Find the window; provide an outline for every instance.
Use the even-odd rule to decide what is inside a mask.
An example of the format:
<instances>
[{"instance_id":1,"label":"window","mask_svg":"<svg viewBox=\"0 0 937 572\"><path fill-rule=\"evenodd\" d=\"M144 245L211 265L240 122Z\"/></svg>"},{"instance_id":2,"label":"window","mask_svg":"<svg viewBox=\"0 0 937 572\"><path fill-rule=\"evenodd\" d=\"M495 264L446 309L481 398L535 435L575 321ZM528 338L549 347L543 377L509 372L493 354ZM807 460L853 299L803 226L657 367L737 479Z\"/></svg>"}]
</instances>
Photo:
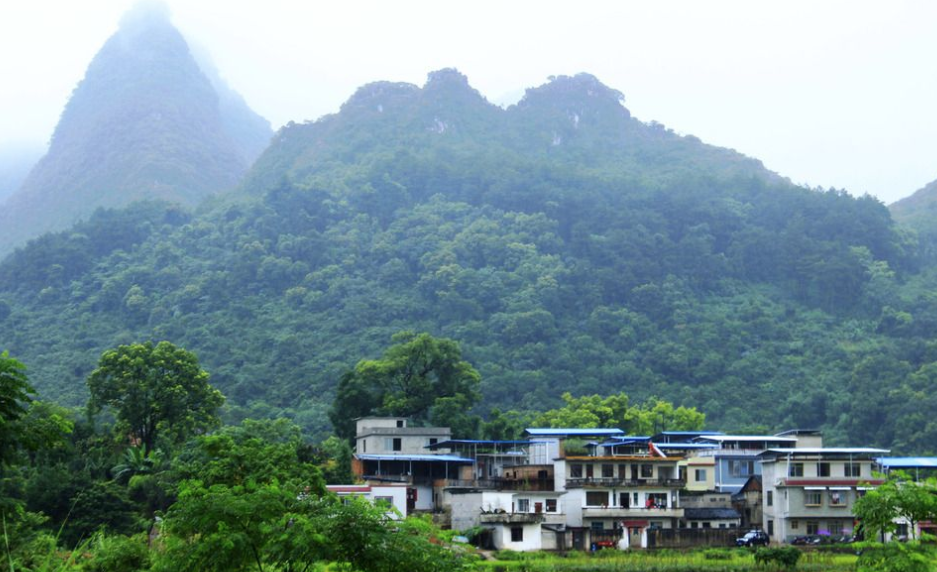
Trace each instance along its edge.
<instances>
[{"instance_id":1,"label":"window","mask_svg":"<svg viewBox=\"0 0 937 572\"><path fill-rule=\"evenodd\" d=\"M829 491L829 502L830 506L840 507L846 506L846 497L844 493L846 491L834 490Z\"/></svg>"},{"instance_id":2,"label":"window","mask_svg":"<svg viewBox=\"0 0 937 572\"><path fill-rule=\"evenodd\" d=\"M400 438L393 438L393 451L397 451L398 452L402 450L402 439Z\"/></svg>"},{"instance_id":3,"label":"window","mask_svg":"<svg viewBox=\"0 0 937 572\"><path fill-rule=\"evenodd\" d=\"M827 462L818 462L817 465L817 477L829 477L831 473L830 472L830 464Z\"/></svg>"},{"instance_id":4,"label":"window","mask_svg":"<svg viewBox=\"0 0 937 572\"><path fill-rule=\"evenodd\" d=\"M511 542L523 542L523 527L511 527Z\"/></svg>"},{"instance_id":5,"label":"window","mask_svg":"<svg viewBox=\"0 0 937 572\"><path fill-rule=\"evenodd\" d=\"M386 510L390 510L393 506L393 497L387 496L379 496L374 498L374 505L379 508Z\"/></svg>"},{"instance_id":6,"label":"window","mask_svg":"<svg viewBox=\"0 0 937 572\"><path fill-rule=\"evenodd\" d=\"M766 505L770 507L771 506L773 506L773 491L768 490L770 491L767 491L766 500Z\"/></svg>"},{"instance_id":7,"label":"window","mask_svg":"<svg viewBox=\"0 0 937 572\"><path fill-rule=\"evenodd\" d=\"M570 464L570 478L582 478L583 472L583 468L581 464Z\"/></svg>"},{"instance_id":8,"label":"window","mask_svg":"<svg viewBox=\"0 0 937 572\"><path fill-rule=\"evenodd\" d=\"M614 465L610 464L603 464L601 468L602 472L602 478L614 478Z\"/></svg>"},{"instance_id":9,"label":"window","mask_svg":"<svg viewBox=\"0 0 937 572\"><path fill-rule=\"evenodd\" d=\"M772 520L768 520L767 523L767 535L769 536L773 536L774 534L774 521Z\"/></svg>"},{"instance_id":10,"label":"window","mask_svg":"<svg viewBox=\"0 0 937 572\"><path fill-rule=\"evenodd\" d=\"M691 528L695 529L698 528L698 523L694 521L694 522L690 522Z\"/></svg>"},{"instance_id":11,"label":"window","mask_svg":"<svg viewBox=\"0 0 937 572\"><path fill-rule=\"evenodd\" d=\"M385 438L385 450L390 451L398 451L398 452L402 450L402 442L401 438Z\"/></svg>"},{"instance_id":12,"label":"window","mask_svg":"<svg viewBox=\"0 0 937 572\"><path fill-rule=\"evenodd\" d=\"M406 425L405 424L404 420L400 419L399 419L397 420L396 421L396 427L398 428L402 428Z\"/></svg>"},{"instance_id":13,"label":"window","mask_svg":"<svg viewBox=\"0 0 937 572\"><path fill-rule=\"evenodd\" d=\"M815 521L807 521L806 526L806 531L808 535L814 535L818 534L819 528L819 523Z\"/></svg>"},{"instance_id":14,"label":"window","mask_svg":"<svg viewBox=\"0 0 937 572\"><path fill-rule=\"evenodd\" d=\"M729 462L729 472L731 477L736 478L746 478L754 474L754 461L750 460L734 460Z\"/></svg>"},{"instance_id":15,"label":"window","mask_svg":"<svg viewBox=\"0 0 937 572\"><path fill-rule=\"evenodd\" d=\"M706 521L708 522L703 522L702 527L705 529L711 528L711 522Z\"/></svg>"},{"instance_id":16,"label":"window","mask_svg":"<svg viewBox=\"0 0 937 572\"><path fill-rule=\"evenodd\" d=\"M844 475L847 477L861 477L861 465L858 463L846 463L844 467Z\"/></svg>"},{"instance_id":17,"label":"window","mask_svg":"<svg viewBox=\"0 0 937 572\"><path fill-rule=\"evenodd\" d=\"M429 438L428 441L428 445L433 446L431 445L436 445L438 441L438 438Z\"/></svg>"},{"instance_id":18,"label":"window","mask_svg":"<svg viewBox=\"0 0 937 572\"><path fill-rule=\"evenodd\" d=\"M642 464L640 467L640 472L641 478L653 478L653 465L649 464Z\"/></svg>"},{"instance_id":19,"label":"window","mask_svg":"<svg viewBox=\"0 0 937 572\"><path fill-rule=\"evenodd\" d=\"M790 466L790 477L804 477L804 463L792 463Z\"/></svg>"},{"instance_id":20,"label":"window","mask_svg":"<svg viewBox=\"0 0 937 572\"><path fill-rule=\"evenodd\" d=\"M586 491L586 506L594 507L607 506L608 504L608 493L605 491Z\"/></svg>"},{"instance_id":21,"label":"window","mask_svg":"<svg viewBox=\"0 0 937 572\"><path fill-rule=\"evenodd\" d=\"M517 504L517 512L524 513L529 512L529 499L518 499Z\"/></svg>"},{"instance_id":22,"label":"window","mask_svg":"<svg viewBox=\"0 0 937 572\"><path fill-rule=\"evenodd\" d=\"M618 465L618 478L622 480L626 480L628 477L628 472L627 467L629 466L625 464L622 464Z\"/></svg>"},{"instance_id":23,"label":"window","mask_svg":"<svg viewBox=\"0 0 937 572\"><path fill-rule=\"evenodd\" d=\"M591 529L594 531L603 531L604 529L604 522L602 521L593 521L591 524Z\"/></svg>"},{"instance_id":24,"label":"window","mask_svg":"<svg viewBox=\"0 0 937 572\"><path fill-rule=\"evenodd\" d=\"M804 502L805 506L822 506L822 491L818 490L806 490L804 493L805 500Z\"/></svg>"},{"instance_id":25,"label":"window","mask_svg":"<svg viewBox=\"0 0 937 572\"><path fill-rule=\"evenodd\" d=\"M830 521L828 525L829 532L831 536L838 537L842 536L844 533L844 529L842 521Z\"/></svg>"},{"instance_id":26,"label":"window","mask_svg":"<svg viewBox=\"0 0 937 572\"><path fill-rule=\"evenodd\" d=\"M705 482L707 479L707 473L706 469L695 469L695 481L700 482Z\"/></svg>"},{"instance_id":27,"label":"window","mask_svg":"<svg viewBox=\"0 0 937 572\"><path fill-rule=\"evenodd\" d=\"M659 509L667 507L667 493L648 493L647 495L646 508L655 508Z\"/></svg>"},{"instance_id":28,"label":"window","mask_svg":"<svg viewBox=\"0 0 937 572\"><path fill-rule=\"evenodd\" d=\"M795 520L791 520L791 522L790 526L791 530L798 530L799 528L799 521Z\"/></svg>"},{"instance_id":29,"label":"window","mask_svg":"<svg viewBox=\"0 0 937 572\"><path fill-rule=\"evenodd\" d=\"M557 499L546 499L545 504L546 512L551 512L555 513L558 509L557 504Z\"/></svg>"},{"instance_id":30,"label":"window","mask_svg":"<svg viewBox=\"0 0 937 572\"><path fill-rule=\"evenodd\" d=\"M362 441L362 448L363 448L362 452L365 453L367 452L367 440L365 439L363 440Z\"/></svg>"}]
</instances>

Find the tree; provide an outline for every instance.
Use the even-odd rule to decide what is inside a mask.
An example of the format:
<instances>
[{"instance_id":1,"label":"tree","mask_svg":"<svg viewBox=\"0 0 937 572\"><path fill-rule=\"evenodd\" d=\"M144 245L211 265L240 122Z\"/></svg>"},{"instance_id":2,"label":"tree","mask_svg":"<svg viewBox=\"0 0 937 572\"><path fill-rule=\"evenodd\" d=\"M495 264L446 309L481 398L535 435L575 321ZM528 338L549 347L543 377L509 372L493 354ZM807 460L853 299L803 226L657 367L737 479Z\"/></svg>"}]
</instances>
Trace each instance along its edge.
<instances>
[{"instance_id":1,"label":"tree","mask_svg":"<svg viewBox=\"0 0 937 572\"><path fill-rule=\"evenodd\" d=\"M117 430L127 432L132 439L139 442L147 453L154 451L158 438L164 436L174 443L181 442L195 432L216 426L219 422L217 411L224 401L222 394L208 383L209 374L200 368L196 355L163 340L154 346L152 343L125 345L103 352L97 367L87 379L91 397L88 404L89 412L94 415L106 407L112 408L118 421Z\"/></svg>"},{"instance_id":2,"label":"tree","mask_svg":"<svg viewBox=\"0 0 937 572\"><path fill-rule=\"evenodd\" d=\"M30 394L34 393L34 389L29 384L24 365L16 359L9 357L8 351L4 351L0 356L0 465L8 463L12 454L20 445L24 437L23 426L20 422L27 414L28 407L32 400Z\"/></svg>"},{"instance_id":3,"label":"tree","mask_svg":"<svg viewBox=\"0 0 937 572\"><path fill-rule=\"evenodd\" d=\"M462 359L460 345L453 340L433 337L426 333L403 331L394 335L391 340L396 343L386 350L379 360L363 360L341 378L329 417L339 436L350 439L354 436L354 418L366 415L376 414L411 417L419 421L427 421L431 408L448 398L458 398L466 410L472 407L479 399L480 374L470 364Z\"/></svg>"},{"instance_id":4,"label":"tree","mask_svg":"<svg viewBox=\"0 0 937 572\"><path fill-rule=\"evenodd\" d=\"M913 480L905 472L897 471L891 474L883 484L857 500L854 510L855 515L862 521L864 528L876 537L896 530L896 519L907 519L913 537L916 523L927 520L937 520L937 479L933 478L918 482Z\"/></svg>"}]
</instances>

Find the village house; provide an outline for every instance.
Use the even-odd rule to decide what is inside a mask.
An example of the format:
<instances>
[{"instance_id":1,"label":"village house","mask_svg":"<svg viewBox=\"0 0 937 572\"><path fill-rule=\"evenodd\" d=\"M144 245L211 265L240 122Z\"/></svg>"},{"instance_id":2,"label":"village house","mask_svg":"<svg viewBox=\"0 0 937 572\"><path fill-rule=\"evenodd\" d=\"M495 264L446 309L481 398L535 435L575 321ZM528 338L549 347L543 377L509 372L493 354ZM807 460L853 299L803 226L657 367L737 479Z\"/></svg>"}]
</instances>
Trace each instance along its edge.
<instances>
[{"instance_id":1,"label":"village house","mask_svg":"<svg viewBox=\"0 0 937 572\"><path fill-rule=\"evenodd\" d=\"M762 469L763 505L763 528L774 542L789 542L799 536L827 536L835 539L851 536L855 530L852 508L856 500L872 487L884 482L873 475L874 458L889 451L875 448L804 448L771 448L758 455Z\"/></svg>"}]
</instances>

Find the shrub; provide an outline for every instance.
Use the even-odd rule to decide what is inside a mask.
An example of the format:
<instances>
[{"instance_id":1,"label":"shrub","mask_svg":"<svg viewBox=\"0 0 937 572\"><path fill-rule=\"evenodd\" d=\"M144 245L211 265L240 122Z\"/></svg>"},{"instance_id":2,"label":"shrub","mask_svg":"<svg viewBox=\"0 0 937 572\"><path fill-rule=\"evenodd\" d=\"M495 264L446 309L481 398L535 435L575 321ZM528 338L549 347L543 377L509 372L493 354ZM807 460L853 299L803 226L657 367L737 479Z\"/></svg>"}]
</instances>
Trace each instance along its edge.
<instances>
[{"instance_id":1,"label":"shrub","mask_svg":"<svg viewBox=\"0 0 937 572\"><path fill-rule=\"evenodd\" d=\"M796 567L797 563L801 556L800 550L792 546L774 548L762 548L756 551L754 557L757 564L764 566L772 565L778 568L790 570Z\"/></svg>"},{"instance_id":2,"label":"shrub","mask_svg":"<svg viewBox=\"0 0 937 572\"><path fill-rule=\"evenodd\" d=\"M703 551L703 555L704 559L709 560L730 560L734 557L734 553L731 550L719 548L711 548Z\"/></svg>"}]
</instances>

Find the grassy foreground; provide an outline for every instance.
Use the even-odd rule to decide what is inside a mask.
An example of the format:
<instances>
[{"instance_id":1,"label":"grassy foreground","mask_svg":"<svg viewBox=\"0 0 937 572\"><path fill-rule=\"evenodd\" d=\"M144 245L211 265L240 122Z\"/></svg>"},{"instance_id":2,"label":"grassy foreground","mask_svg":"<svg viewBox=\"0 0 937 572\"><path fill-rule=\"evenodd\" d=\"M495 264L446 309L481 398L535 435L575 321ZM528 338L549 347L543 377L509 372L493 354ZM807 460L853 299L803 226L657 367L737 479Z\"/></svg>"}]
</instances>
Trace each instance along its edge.
<instances>
[{"instance_id":1,"label":"grassy foreground","mask_svg":"<svg viewBox=\"0 0 937 572\"><path fill-rule=\"evenodd\" d=\"M741 549L709 549L686 552L680 552L667 550L632 552L623 552L607 550L593 554L582 552L570 552L564 555L552 553L513 553L509 551L497 553L497 559L479 562L476 568L481 571L506 572L613 572L621 571L638 572L748 572L754 570L771 570L776 568L757 565L751 552ZM850 572L855 571L857 558L851 554L837 554L826 552L804 552L796 566L797 571Z\"/></svg>"}]
</instances>

